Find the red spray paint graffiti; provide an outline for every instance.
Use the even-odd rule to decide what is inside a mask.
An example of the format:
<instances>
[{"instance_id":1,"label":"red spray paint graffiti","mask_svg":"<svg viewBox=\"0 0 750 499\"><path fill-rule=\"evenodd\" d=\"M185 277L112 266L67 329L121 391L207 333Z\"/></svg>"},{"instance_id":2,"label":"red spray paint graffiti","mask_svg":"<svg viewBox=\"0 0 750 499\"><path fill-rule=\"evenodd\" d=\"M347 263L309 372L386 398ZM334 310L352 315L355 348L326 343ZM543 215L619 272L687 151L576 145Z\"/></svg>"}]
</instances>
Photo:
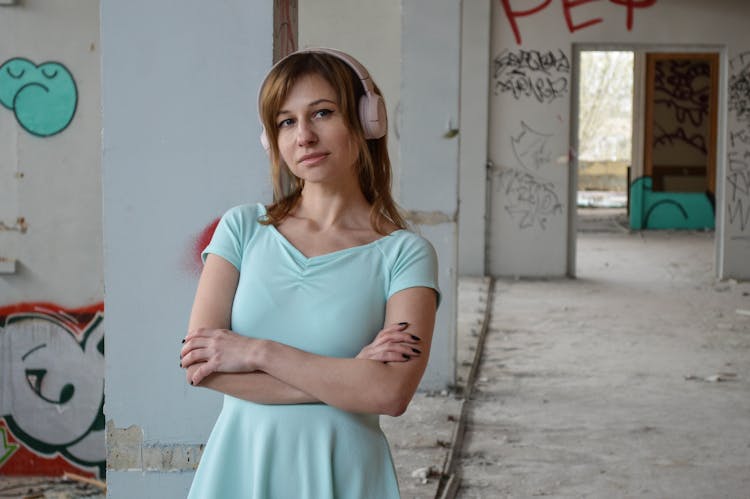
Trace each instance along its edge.
<instances>
[{"instance_id":1,"label":"red spray paint graffiti","mask_svg":"<svg viewBox=\"0 0 750 499\"><path fill-rule=\"evenodd\" d=\"M511 0L500 0L504 12L509 22L514 34L517 45L522 45L522 39L520 29L518 23L518 19L535 15L540 12L549 7L553 0L544 0L539 4L534 7L528 8L524 10L514 10L511 4ZM570 33L601 23L605 20L600 17L589 18L582 21L575 22L573 18L573 9L583 10L580 8L589 3L602 1L600 0L561 0L562 13L567 27ZM627 9L626 26L627 30L631 32L634 22L634 13L635 9L649 8L656 4L656 0L607 0L609 3L623 7Z\"/></svg>"},{"instance_id":2,"label":"red spray paint graffiti","mask_svg":"<svg viewBox=\"0 0 750 499\"><path fill-rule=\"evenodd\" d=\"M0 370L0 475L47 475L58 476L67 471L89 476L104 477L106 457L103 414L104 354L103 303L75 309L67 309L51 303L21 303L0 307L0 351L4 355Z\"/></svg>"},{"instance_id":3,"label":"red spray paint graffiti","mask_svg":"<svg viewBox=\"0 0 750 499\"><path fill-rule=\"evenodd\" d=\"M221 218L216 218L211 222L195 236L188 250L188 254L184 266L186 271L195 275L199 275L201 273L202 267L201 253L210 242L215 230Z\"/></svg>"}]
</instances>

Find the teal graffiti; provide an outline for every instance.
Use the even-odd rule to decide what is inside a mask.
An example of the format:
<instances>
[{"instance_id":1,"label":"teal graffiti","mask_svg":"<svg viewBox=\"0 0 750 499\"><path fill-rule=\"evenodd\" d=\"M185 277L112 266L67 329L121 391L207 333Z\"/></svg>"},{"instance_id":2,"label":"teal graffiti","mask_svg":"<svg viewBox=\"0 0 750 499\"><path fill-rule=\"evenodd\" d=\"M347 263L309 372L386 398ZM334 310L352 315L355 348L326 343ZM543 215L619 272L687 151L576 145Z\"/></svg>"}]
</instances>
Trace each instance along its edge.
<instances>
[{"instance_id":1,"label":"teal graffiti","mask_svg":"<svg viewBox=\"0 0 750 499\"><path fill-rule=\"evenodd\" d=\"M653 181L651 177L640 177L633 182L630 187L630 228L635 230L646 229L699 229L714 228L714 207L711 197L705 193L683 192L653 192Z\"/></svg>"},{"instance_id":2,"label":"teal graffiti","mask_svg":"<svg viewBox=\"0 0 750 499\"><path fill-rule=\"evenodd\" d=\"M30 60L23 58L12 58L0 65L0 104L14 112L16 119L23 129L38 137L52 136L65 130L72 120L76 110L78 97L76 84L71 74L63 64L51 61L45 62L37 66Z\"/></svg>"}]
</instances>

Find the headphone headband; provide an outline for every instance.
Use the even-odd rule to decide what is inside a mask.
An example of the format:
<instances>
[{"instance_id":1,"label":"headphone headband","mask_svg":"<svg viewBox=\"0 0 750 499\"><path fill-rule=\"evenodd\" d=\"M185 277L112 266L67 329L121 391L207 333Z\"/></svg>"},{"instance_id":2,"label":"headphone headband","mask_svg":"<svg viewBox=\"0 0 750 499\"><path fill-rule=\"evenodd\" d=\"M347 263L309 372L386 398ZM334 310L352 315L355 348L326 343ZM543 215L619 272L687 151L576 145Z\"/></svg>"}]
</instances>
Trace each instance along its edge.
<instances>
[{"instance_id":1,"label":"headphone headband","mask_svg":"<svg viewBox=\"0 0 750 499\"><path fill-rule=\"evenodd\" d=\"M261 107L261 95L269 77L275 68L291 57L301 54L326 54L334 57L346 63L354 72L359 79L365 92L359 101L359 117L366 139L378 139L384 137L387 131L387 125L385 105L381 96L375 92L374 85L367 69L353 57L339 50L322 47L300 49L287 55L274 64L264 78L258 90L258 111ZM265 150L269 151L268 139L264 128L260 138Z\"/></svg>"}]
</instances>

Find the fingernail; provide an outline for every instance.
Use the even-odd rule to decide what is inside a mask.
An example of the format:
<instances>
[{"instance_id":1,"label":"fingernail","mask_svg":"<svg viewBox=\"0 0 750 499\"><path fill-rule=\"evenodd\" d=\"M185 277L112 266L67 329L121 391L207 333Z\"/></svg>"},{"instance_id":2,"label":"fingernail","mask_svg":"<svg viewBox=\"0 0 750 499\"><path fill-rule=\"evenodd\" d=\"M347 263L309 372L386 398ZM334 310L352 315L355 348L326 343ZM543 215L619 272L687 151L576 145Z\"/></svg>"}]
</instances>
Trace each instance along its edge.
<instances>
[{"instance_id":1,"label":"fingernail","mask_svg":"<svg viewBox=\"0 0 750 499\"><path fill-rule=\"evenodd\" d=\"M410 356L406 354L402 354L405 359L409 360L411 358Z\"/></svg>"},{"instance_id":2,"label":"fingernail","mask_svg":"<svg viewBox=\"0 0 750 499\"><path fill-rule=\"evenodd\" d=\"M417 337L419 336L411 335L412 338L416 341L421 341L421 338Z\"/></svg>"},{"instance_id":3,"label":"fingernail","mask_svg":"<svg viewBox=\"0 0 750 499\"><path fill-rule=\"evenodd\" d=\"M182 343L184 344L186 340L184 339L182 339Z\"/></svg>"},{"instance_id":4,"label":"fingernail","mask_svg":"<svg viewBox=\"0 0 750 499\"><path fill-rule=\"evenodd\" d=\"M408 322L402 322L398 323L398 325L404 327L408 326Z\"/></svg>"},{"instance_id":5,"label":"fingernail","mask_svg":"<svg viewBox=\"0 0 750 499\"><path fill-rule=\"evenodd\" d=\"M182 363L180 361L179 366L182 367Z\"/></svg>"},{"instance_id":6,"label":"fingernail","mask_svg":"<svg viewBox=\"0 0 750 499\"><path fill-rule=\"evenodd\" d=\"M193 385L194 384L193 381L190 381L190 384Z\"/></svg>"},{"instance_id":7,"label":"fingernail","mask_svg":"<svg viewBox=\"0 0 750 499\"><path fill-rule=\"evenodd\" d=\"M411 348L413 352L420 354L421 354L421 351L415 348Z\"/></svg>"}]
</instances>

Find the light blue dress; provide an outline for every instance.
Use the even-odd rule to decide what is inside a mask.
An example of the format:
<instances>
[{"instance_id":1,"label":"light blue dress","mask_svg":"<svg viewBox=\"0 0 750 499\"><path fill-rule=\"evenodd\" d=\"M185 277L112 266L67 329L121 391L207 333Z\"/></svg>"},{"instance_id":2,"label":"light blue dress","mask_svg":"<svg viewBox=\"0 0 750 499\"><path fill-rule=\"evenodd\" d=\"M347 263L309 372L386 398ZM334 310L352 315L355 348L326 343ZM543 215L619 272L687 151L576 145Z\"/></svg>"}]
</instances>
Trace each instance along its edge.
<instances>
[{"instance_id":1,"label":"light blue dress","mask_svg":"<svg viewBox=\"0 0 750 499\"><path fill-rule=\"evenodd\" d=\"M430 243L410 231L399 230L368 244L309 258L296 249L275 227L258 224L257 219L265 214L264 205L236 206L223 216L210 243L202 255L218 254L240 270L240 278L232 309L231 329L237 333L278 341L312 353L352 359L383 328L386 302L391 295L406 288L424 286L438 290L436 254ZM269 405L252 403L225 394L223 407L209 438L193 481L189 499L387 499L400 497L397 480L388 444L380 428L378 415L350 413L324 404Z\"/></svg>"}]
</instances>

